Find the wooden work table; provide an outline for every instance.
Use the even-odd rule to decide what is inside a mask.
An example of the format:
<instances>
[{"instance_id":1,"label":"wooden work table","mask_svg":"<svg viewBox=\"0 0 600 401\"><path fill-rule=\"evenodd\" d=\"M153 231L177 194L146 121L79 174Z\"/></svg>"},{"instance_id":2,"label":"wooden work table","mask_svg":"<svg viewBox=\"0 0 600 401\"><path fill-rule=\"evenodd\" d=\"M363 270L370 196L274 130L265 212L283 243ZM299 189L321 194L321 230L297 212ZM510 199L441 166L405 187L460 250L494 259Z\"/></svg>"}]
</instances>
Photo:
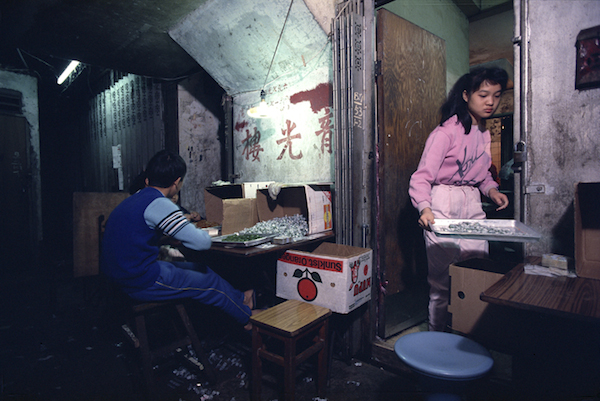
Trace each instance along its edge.
<instances>
[{"instance_id":1,"label":"wooden work table","mask_svg":"<svg viewBox=\"0 0 600 401\"><path fill-rule=\"evenodd\" d=\"M273 304L277 302L275 295L276 289L276 272L277 260L289 249L311 252L324 242L335 240L335 235L333 230L321 233L310 235L302 239L286 244L279 245L273 244L266 244L250 247L230 247L214 243L209 250L202 251L182 250L187 260L204 264L208 266L228 281L236 288L243 290L252 288L259 293L264 295L266 304Z\"/></svg>"},{"instance_id":2,"label":"wooden work table","mask_svg":"<svg viewBox=\"0 0 600 401\"><path fill-rule=\"evenodd\" d=\"M573 278L565 277L554 277L526 274L524 270L525 262L513 268L498 281L481 294L480 299L486 302L527 310L546 313L564 317L595 321L600 320L600 280L577 277ZM542 258L531 258L529 263L538 265Z\"/></svg>"},{"instance_id":3,"label":"wooden work table","mask_svg":"<svg viewBox=\"0 0 600 401\"><path fill-rule=\"evenodd\" d=\"M210 249L209 252L234 256L245 257L249 257L270 254L283 254L286 250L291 249L303 250L304 248L319 244L334 237L333 230L325 232L309 235L301 239L285 244L274 244L270 243L249 247L241 247L227 246L220 244L214 243Z\"/></svg>"},{"instance_id":4,"label":"wooden work table","mask_svg":"<svg viewBox=\"0 0 600 401\"><path fill-rule=\"evenodd\" d=\"M524 270L525 263L521 263L512 269L480 295L481 300L490 303L484 323L475 334L481 343L504 354L510 355L512 368L510 378L512 385L525 399L575 399L577 395L596 395L600 389L600 372L597 367L600 360L600 280L577 277L554 277L526 274ZM542 258L528 258L527 263L539 264Z\"/></svg>"}]
</instances>

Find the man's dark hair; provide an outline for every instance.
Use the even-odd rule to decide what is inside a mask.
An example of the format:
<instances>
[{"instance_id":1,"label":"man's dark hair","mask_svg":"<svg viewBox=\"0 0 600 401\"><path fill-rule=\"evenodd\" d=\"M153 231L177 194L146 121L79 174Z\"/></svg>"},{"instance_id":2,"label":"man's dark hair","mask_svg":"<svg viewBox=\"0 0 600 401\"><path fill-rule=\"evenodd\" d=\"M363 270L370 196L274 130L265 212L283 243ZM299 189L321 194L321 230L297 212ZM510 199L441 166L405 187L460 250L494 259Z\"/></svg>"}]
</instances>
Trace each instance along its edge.
<instances>
[{"instance_id":1,"label":"man's dark hair","mask_svg":"<svg viewBox=\"0 0 600 401\"><path fill-rule=\"evenodd\" d=\"M148 181L148 185L161 188L169 188L179 177L183 180L187 170L185 162L179 155L166 150L162 150L153 156L148 163L146 167L145 174Z\"/></svg>"}]
</instances>

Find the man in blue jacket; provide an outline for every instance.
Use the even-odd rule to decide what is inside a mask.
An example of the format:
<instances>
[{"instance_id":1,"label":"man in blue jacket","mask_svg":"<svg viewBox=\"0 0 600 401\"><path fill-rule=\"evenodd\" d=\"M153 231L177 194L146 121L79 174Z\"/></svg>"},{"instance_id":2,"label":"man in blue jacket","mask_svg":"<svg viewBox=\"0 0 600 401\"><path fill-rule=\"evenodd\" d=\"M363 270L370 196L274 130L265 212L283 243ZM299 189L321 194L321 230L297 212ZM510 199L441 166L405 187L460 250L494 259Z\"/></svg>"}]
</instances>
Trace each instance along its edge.
<instances>
[{"instance_id":1,"label":"man in blue jacket","mask_svg":"<svg viewBox=\"0 0 600 401\"><path fill-rule=\"evenodd\" d=\"M250 327L248 322L253 310L253 290L242 292L234 288L226 281L208 267L189 262L169 262L158 260L161 239L165 235L181 242L183 246L198 251L210 249L212 242L210 236L204 231L189 223L178 206L169 199L180 192L187 169L185 162L179 155L163 150L156 154L148 163L146 170L146 187L126 199L113 210L107 221L103 237L101 257L101 268L104 273L121 287L124 292L134 299L145 301L158 301L181 298L192 298L204 304L216 306L231 316L246 328Z\"/></svg>"}]
</instances>

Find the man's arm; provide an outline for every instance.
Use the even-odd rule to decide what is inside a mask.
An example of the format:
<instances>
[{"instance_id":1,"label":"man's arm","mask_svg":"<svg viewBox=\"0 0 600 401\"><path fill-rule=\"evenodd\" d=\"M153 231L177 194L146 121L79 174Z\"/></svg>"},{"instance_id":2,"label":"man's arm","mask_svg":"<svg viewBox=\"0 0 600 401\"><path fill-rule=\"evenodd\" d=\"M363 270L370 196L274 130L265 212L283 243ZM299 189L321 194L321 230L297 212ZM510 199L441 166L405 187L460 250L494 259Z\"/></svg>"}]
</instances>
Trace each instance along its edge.
<instances>
[{"instance_id":1,"label":"man's arm","mask_svg":"<svg viewBox=\"0 0 600 401\"><path fill-rule=\"evenodd\" d=\"M197 228L186 219L180 209L172 202L168 199L163 197L154 200L145 210L144 215L146 222L150 228L159 230L166 235L181 241L182 245L193 250L205 250L210 248L212 244L211 238L206 231Z\"/></svg>"}]
</instances>

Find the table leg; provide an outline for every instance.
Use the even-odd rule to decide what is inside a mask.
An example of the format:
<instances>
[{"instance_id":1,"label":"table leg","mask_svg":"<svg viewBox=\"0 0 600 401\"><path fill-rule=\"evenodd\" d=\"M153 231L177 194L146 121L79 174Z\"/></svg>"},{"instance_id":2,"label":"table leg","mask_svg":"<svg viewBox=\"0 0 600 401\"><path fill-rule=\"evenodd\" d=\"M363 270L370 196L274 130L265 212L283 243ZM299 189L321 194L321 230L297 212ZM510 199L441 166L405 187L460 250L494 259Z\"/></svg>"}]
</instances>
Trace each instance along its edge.
<instances>
[{"instance_id":1,"label":"table leg","mask_svg":"<svg viewBox=\"0 0 600 401\"><path fill-rule=\"evenodd\" d=\"M295 396L296 362L296 344L295 339L289 338L284 340L285 343L284 348L284 401L294 401Z\"/></svg>"},{"instance_id":2,"label":"table leg","mask_svg":"<svg viewBox=\"0 0 600 401\"><path fill-rule=\"evenodd\" d=\"M319 330L318 340L322 342L322 348L318 354L318 395L323 396L326 388L328 377L327 373L328 371L328 334L329 318L323 324Z\"/></svg>"},{"instance_id":3,"label":"table leg","mask_svg":"<svg viewBox=\"0 0 600 401\"><path fill-rule=\"evenodd\" d=\"M260 401L261 397L262 373L262 361L260 356L260 352L264 346L263 344L261 335L257 326L252 327L252 401Z\"/></svg>"}]
</instances>

